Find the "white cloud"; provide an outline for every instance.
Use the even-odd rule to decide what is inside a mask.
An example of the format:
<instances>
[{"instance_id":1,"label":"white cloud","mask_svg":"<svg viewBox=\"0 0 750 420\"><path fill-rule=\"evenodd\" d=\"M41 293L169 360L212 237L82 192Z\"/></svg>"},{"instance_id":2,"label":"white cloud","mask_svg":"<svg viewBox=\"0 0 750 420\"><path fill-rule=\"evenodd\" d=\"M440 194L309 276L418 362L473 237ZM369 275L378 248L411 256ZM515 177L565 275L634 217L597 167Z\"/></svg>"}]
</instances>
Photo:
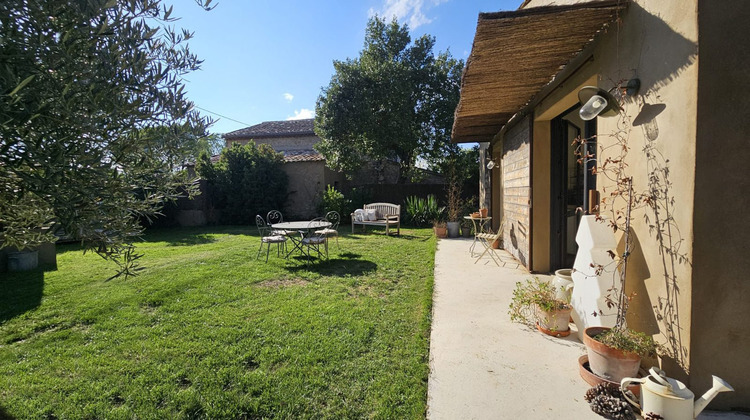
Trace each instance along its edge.
<instances>
[{"instance_id":1,"label":"white cloud","mask_svg":"<svg viewBox=\"0 0 750 420\"><path fill-rule=\"evenodd\" d=\"M314 118L314 111L309 109L306 109L302 108L304 109L294 111L294 116L287 117L287 120L296 120Z\"/></svg>"},{"instance_id":2,"label":"white cloud","mask_svg":"<svg viewBox=\"0 0 750 420\"><path fill-rule=\"evenodd\" d=\"M422 25L431 23L434 20L430 18L422 11L450 0L386 0L380 10L370 9L369 12L370 16L377 14L389 20L395 17L398 21L404 21L408 24L410 29L412 30Z\"/></svg>"},{"instance_id":3,"label":"white cloud","mask_svg":"<svg viewBox=\"0 0 750 420\"><path fill-rule=\"evenodd\" d=\"M291 102L295 96L290 93L284 93L283 96L286 101Z\"/></svg>"}]
</instances>

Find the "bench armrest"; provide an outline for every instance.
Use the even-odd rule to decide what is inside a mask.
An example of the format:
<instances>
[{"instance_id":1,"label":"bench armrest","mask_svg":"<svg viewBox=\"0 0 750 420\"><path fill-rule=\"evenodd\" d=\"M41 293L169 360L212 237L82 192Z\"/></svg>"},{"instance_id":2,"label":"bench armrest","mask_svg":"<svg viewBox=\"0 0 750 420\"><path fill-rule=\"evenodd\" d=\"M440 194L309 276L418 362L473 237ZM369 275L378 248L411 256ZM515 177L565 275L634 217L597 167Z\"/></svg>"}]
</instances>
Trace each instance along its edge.
<instances>
[{"instance_id":1,"label":"bench armrest","mask_svg":"<svg viewBox=\"0 0 750 420\"><path fill-rule=\"evenodd\" d=\"M388 220L397 220L399 219L399 215L385 215L385 219Z\"/></svg>"}]
</instances>

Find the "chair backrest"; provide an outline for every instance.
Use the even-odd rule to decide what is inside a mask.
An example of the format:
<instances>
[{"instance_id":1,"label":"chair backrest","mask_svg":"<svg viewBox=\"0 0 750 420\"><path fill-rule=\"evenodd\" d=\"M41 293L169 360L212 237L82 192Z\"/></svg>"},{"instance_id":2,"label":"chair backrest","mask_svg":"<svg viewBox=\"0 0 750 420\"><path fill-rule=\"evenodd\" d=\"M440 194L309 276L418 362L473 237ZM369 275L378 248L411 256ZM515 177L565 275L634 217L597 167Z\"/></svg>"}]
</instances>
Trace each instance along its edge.
<instances>
[{"instance_id":1,"label":"chair backrest","mask_svg":"<svg viewBox=\"0 0 750 420\"><path fill-rule=\"evenodd\" d=\"M267 215L266 220L269 225L270 225L283 222L283 216L281 212L277 210L271 210Z\"/></svg>"},{"instance_id":2,"label":"chair backrest","mask_svg":"<svg viewBox=\"0 0 750 420\"><path fill-rule=\"evenodd\" d=\"M256 215L256 225L260 236L268 236L271 230L269 226L263 218L262 216L258 215Z\"/></svg>"},{"instance_id":3,"label":"chair backrest","mask_svg":"<svg viewBox=\"0 0 750 420\"><path fill-rule=\"evenodd\" d=\"M504 229L505 219L502 219L498 228L497 232L493 233L495 234L495 238L491 241L493 242L498 239L501 240L503 239Z\"/></svg>"},{"instance_id":4,"label":"chair backrest","mask_svg":"<svg viewBox=\"0 0 750 420\"><path fill-rule=\"evenodd\" d=\"M309 223L307 231L305 234L305 237L310 238L316 237L320 237L324 238L326 234L322 233L322 228L318 227L318 222L324 222L327 220L323 217L319 217L312 219ZM316 233L316 231L319 232L321 233Z\"/></svg>"},{"instance_id":5,"label":"chair backrest","mask_svg":"<svg viewBox=\"0 0 750 420\"><path fill-rule=\"evenodd\" d=\"M369 209L375 209L377 213L377 218L383 218L386 216L400 216L401 206L396 204L388 203L369 203L371 204L366 204L362 207L366 210Z\"/></svg>"},{"instance_id":6,"label":"chair backrest","mask_svg":"<svg viewBox=\"0 0 750 420\"><path fill-rule=\"evenodd\" d=\"M331 229L336 230L338 227L341 218L338 212L334 211L330 211L325 215L325 220L331 223L332 224L330 228Z\"/></svg>"}]
</instances>

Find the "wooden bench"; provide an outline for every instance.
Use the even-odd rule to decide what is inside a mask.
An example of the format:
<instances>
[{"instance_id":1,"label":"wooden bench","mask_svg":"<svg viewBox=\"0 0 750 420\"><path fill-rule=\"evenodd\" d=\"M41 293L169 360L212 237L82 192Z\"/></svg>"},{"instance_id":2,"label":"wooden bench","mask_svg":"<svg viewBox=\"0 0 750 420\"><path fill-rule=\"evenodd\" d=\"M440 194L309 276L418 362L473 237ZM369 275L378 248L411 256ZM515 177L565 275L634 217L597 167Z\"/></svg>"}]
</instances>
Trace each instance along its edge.
<instances>
[{"instance_id":1,"label":"wooden bench","mask_svg":"<svg viewBox=\"0 0 750 420\"><path fill-rule=\"evenodd\" d=\"M371 221L367 220L367 214L364 215L365 220L361 221L355 220L355 214L351 213L352 225L352 232L353 234L355 225L363 225L363 232L366 231L366 226L380 226L386 228L386 235L389 235L391 226L395 226L397 229L397 234L400 235L400 210L401 206L389 203L372 203L370 204L365 204L362 210L374 209L376 212L376 216L377 220Z\"/></svg>"}]
</instances>

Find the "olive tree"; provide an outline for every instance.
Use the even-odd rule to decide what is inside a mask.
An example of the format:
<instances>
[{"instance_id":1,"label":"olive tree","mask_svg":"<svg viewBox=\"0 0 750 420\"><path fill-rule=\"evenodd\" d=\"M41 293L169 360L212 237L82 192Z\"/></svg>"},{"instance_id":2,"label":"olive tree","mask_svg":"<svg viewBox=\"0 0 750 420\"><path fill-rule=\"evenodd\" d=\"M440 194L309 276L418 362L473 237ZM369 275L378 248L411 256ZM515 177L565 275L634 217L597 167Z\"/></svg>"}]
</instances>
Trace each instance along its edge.
<instances>
[{"instance_id":1,"label":"olive tree","mask_svg":"<svg viewBox=\"0 0 750 420\"><path fill-rule=\"evenodd\" d=\"M2 246L31 247L52 237L46 226L60 227L83 243L85 248L119 264L119 274L132 274L136 258L132 244L142 231L137 219L156 214L166 200L177 198L178 191L195 192L191 181L180 169L186 144L204 136L209 122L194 110L183 89L182 76L199 67L200 62L186 45L190 32L172 28L171 8L162 5L160 0L3 0L0 4L0 186L0 227L2 231ZM207 9L211 0L199 0L199 5Z\"/></svg>"}]
</instances>

